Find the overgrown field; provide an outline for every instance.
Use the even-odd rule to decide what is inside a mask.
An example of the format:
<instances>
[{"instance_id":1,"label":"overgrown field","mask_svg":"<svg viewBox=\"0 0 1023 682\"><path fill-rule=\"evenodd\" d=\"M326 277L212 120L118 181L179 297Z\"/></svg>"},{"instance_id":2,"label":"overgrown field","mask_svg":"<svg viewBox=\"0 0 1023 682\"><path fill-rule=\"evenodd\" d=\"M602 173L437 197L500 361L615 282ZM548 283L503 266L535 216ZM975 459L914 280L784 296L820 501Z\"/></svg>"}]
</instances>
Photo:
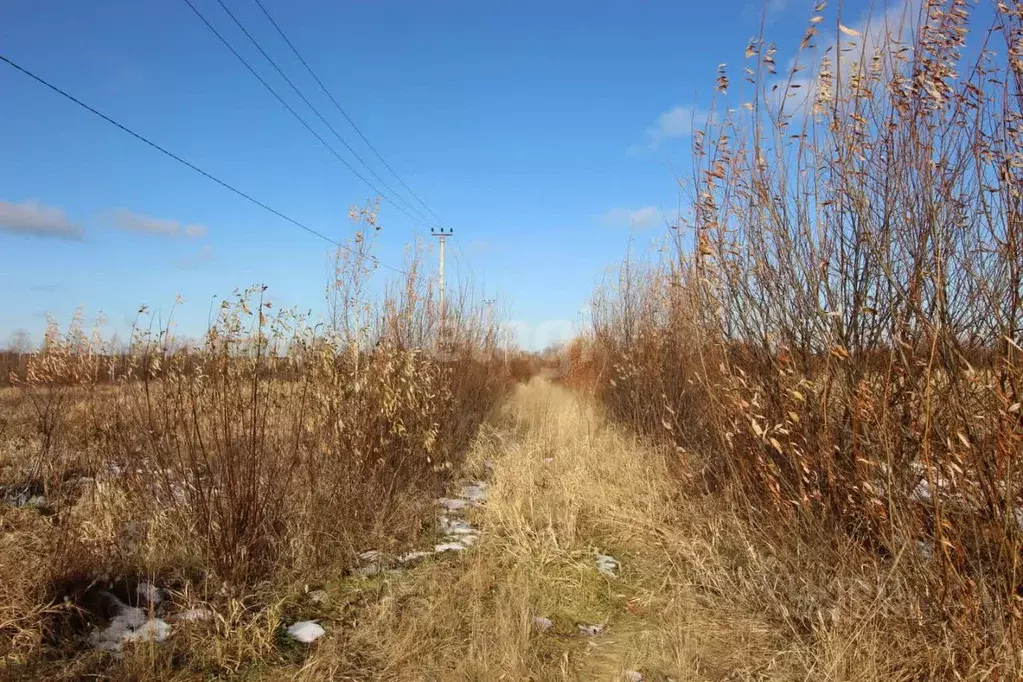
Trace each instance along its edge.
<instances>
[{"instance_id":1,"label":"overgrown field","mask_svg":"<svg viewBox=\"0 0 1023 682\"><path fill-rule=\"evenodd\" d=\"M142 310L128 349L114 349L75 320L65 332L52 324L41 351L15 360L14 385L0 390L0 678L73 679L100 674L112 679L202 678L256 670L302 658L302 647L282 634L285 624L314 618L339 631L363 598L361 589L343 590L329 605L309 598L310 591L344 582L363 551L397 552L431 531L435 502L489 410L513 383L505 360L494 359L495 328L467 291L440 312L431 280L420 275L417 260L383 293L368 293L375 262L369 250L376 217L369 211L355 214L364 224L350 244L337 252L334 277L327 287L328 322L315 324L294 312L271 307L262 285L239 293L222 304L202 341L183 345ZM126 637L100 634L119 618L125 622ZM175 635L160 645L169 625Z\"/></svg>"},{"instance_id":2,"label":"overgrown field","mask_svg":"<svg viewBox=\"0 0 1023 682\"><path fill-rule=\"evenodd\" d=\"M761 548L774 558L777 581L763 592L776 617L811 642L836 622L854 622L850 637L883 631L888 645L876 653L883 679L976 678L1016 679L1023 671L1019 656L1023 613L1023 409L1023 111L1023 4L931 0L876 17L872 24L847 26L818 5L789 73L776 73L777 48L762 38L751 40L740 76L719 72L717 113L694 135L690 209L658 262L627 262L595 299L592 332L569 348L574 382L594 388L611 415L676 448L685 491L723 495L749 518Z\"/></svg>"}]
</instances>

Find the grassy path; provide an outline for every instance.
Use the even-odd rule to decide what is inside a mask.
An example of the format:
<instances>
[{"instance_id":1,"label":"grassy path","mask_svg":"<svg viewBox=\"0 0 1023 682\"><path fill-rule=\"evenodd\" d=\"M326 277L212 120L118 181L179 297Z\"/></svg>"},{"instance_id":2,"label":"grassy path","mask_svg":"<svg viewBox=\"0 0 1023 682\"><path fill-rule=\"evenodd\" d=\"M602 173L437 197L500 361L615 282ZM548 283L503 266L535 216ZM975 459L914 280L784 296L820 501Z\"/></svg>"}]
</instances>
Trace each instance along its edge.
<instances>
[{"instance_id":1,"label":"grassy path","mask_svg":"<svg viewBox=\"0 0 1023 682\"><path fill-rule=\"evenodd\" d=\"M333 651L329 642L312 654L302 672L311 680L337 676L339 662L358 652L359 665L376 680L626 680L758 679L777 676L781 641L751 612L734 612L720 596L727 585L712 585L714 570L705 566L720 561L721 547L713 547L714 527L695 526L673 491L673 479L663 459L609 425L590 407L568 391L538 380L519 388L481 436L470 458L470 470L492 469L487 503L469 515L483 535L471 550L449 559L430 561L387 583L381 597L335 645L346 651ZM597 569L595 551L614 556L621 564L616 576L608 577ZM598 635L583 635L578 626L604 626ZM535 619L549 618L553 626L544 630Z\"/></svg>"}]
</instances>

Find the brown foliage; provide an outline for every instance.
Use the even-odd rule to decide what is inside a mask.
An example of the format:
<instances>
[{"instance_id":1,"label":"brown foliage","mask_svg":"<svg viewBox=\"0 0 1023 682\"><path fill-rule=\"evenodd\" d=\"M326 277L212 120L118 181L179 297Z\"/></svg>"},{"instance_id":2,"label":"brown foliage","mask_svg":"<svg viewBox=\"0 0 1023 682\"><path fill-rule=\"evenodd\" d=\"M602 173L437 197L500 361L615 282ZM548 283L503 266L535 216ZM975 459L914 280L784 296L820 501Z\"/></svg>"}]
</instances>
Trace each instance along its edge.
<instances>
[{"instance_id":1,"label":"brown foliage","mask_svg":"<svg viewBox=\"0 0 1023 682\"><path fill-rule=\"evenodd\" d=\"M1023 16L1014 3L999 4L993 30L974 29L983 49L971 65L961 58L973 8L963 0L923 3L919 16L903 18L912 31L891 22L857 31L843 26L838 41L819 58L803 52L788 79L774 77L774 48L760 39L750 42L746 75L757 96L749 106L722 114L694 137L692 247L681 225L667 259L647 269L626 262L617 279L598 296L584 367L611 414L673 443L684 453L700 453L708 485L727 488L761 515L772 532L821 534L853 539L888 571L909 572L916 593L906 613L953 628L969 652L956 666L1018 633L1020 603L1023 500L1018 464L1023 444L1023 360L1023 231L1021 225L1023 72L1019 53ZM808 51L818 38L815 17L803 43ZM810 61L812 78L796 76Z\"/></svg>"},{"instance_id":2,"label":"brown foliage","mask_svg":"<svg viewBox=\"0 0 1023 682\"><path fill-rule=\"evenodd\" d=\"M85 332L79 315L65 333L52 323L41 351L28 355L17 387L2 394L13 422L0 442L0 539L6 559L0 563L0 648L10 664L42 655L39 645L76 619L79 598L122 576L158 576L163 585L210 600L230 598L250 602L267 587L343 575L360 550L394 548L418 535L437 495L492 405L510 386L509 375L494 354L495 325L467 293L447 306L447 319L440 319L431 281L420 276L418 258L409 263L407 276L376 298L365 284L375 264L360 232L349 249L340 249L328 295L329 324L314 326L294 310L279 310L265 298L266 287L255 286L224 301L201 342L191 345L176 343L169 323L151 327L143 307L128 348L120 350ZM11 561L16 555L28 561L33 575ZM373 226L376 215L358 212L355 216Z\"/></svg>"}]
</instances>

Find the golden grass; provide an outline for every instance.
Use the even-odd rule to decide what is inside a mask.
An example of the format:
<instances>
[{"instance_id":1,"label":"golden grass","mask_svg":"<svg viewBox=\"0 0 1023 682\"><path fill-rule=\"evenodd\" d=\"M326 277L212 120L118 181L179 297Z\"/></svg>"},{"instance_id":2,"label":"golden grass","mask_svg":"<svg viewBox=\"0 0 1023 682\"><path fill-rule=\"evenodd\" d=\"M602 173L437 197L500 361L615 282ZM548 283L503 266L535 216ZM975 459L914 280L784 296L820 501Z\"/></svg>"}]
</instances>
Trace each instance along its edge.
<instances>
[{"instance_id":1,"label":"golden grass","mask_svg":"<svg viewBox=\"0 0 1023 682\"><path fill-rule=\"evenodd\" d=\"M943 678L954 664L965 679L985 679L994 660L1009 671L1015 654L1009 650L965 653L953 632L932 629L912 614L913 579L896 564L881 567L854 545L836 547L831 537L814 544L798 536L777 541L720 497L681 494L675 454L644 442L608 422L587 399L539 378L518 389L481 434L468 460L472 471L481 472L487 459L495 465L489 501L473 519L484 531L476 550L454 560L427 563L402 579L387 583L343 639L316 652L305 665L303 679L328 679L339 656L357 654L364 680L623 680L628 671L642 672L648 680L902 680ZM618 578L606 578L595 569L594 549L616 556L622 564ZM606 624L606 631L595 637L579 636L578 624ZM535 616L547 616L556 624L550 632L539 632L532 623Z\"/></svg>"},{"instance_id":2,"label":"golden grass","mask_svg":"<svg viewBox=\"0 0 1023 682\"><path fill-rule=\"evenodd\" d=\"M777 45L761 34L748 42L741 74L720 65L713 115L692 135L692 176L683 183L684 209L655 261L626 261L594 296L590 330L565 352L574 385L590 388L613 419L698 459L703 488L752 521L742 532L760 555L748 570L751 600L792 631L806 676L828 678L1020 678L1023 607L1023 486L1017 465L1023 452L1023 345L1023 246L1019 206L1021 175L1000 170L1019 157L1023 69L1017 37L1023 29L1018 3L978 5L967 0L927 0L891 8L861 30L848 27L842 4L816 3L799 48L779 73ZM837 23L843 29L834 41L822 27ZM774 581L760 580L760 565L774 570Z\"/></svg>"},{"instance_id":3,"label":"golden grass","mask_svg":"<svg viewBox=\"0 0 1023 682\"><path fill-rule=\"evenodd\" d=\"M114 348L77 313L65 332L51 321L42 350L25 356L23 373L10 377L15 386L0 392L0 678L49 679L189 679L256 674L303 660L307 650L284 635L284 627L299 620L323 619L335 637L375 592L346 578L363 550L401 551L431 526L434 500L492 407L511 386L510 368L495 358L496 325L465 288L442 316L413 256L407 277L373 298L364 291L373 265L360 230L355 237L357 260L340 262L328 287L329 324L327 330L292 310L280 310L265 298L266 286L250 287L223 303L200 344L181 344L142 309L128 348ZM111 598L142 608L136 589L143 580L164 590L168 598L149 614L167 622L145 624L173 634L167 642L129 644L120 658L93 650L89 632L127 611ZM213 616L198 623L176 623L175 614L192 606L211 610ZM335 597L329 605L314 604L305 596L310 587L330 589ZM338 655L330 666L356 670Z\"/></svg>"},{"instance_id":4,"label":"golden grass","mask_svg":"<svg viewBox=\"0 0 1023 682\"><path fill-rule=\"evenodd\" d=\"M218 613L211 622L178 625L166 644L133 646L119 662L92 652L24 671L27 679L72 679L99 674L107 679L168 680L227 678L254 680L623 680L628 671L642 672L648 680L887 680L943 677L948 657L962 654L952 634L916 627L902 597L911 588L894 564L886 575L855 547L835 548L830 541L815 546L795 535L786 543L736 513L724 497L697 495L681 484L691 473L675 452L649 443L609 422L589 398L538 378L518 388L482 427L465 464L465 476L481 476L492 463L488 502L470 515L484 535L470 552L431 559L399 576L367 579L346 577L340 567L321 566L319 585L330 594L327 605L310 605L301 582L270 584L208 595L202 588L174 597L181 605L210 606ZM93 535L78 541L96 548L115 541L113 518L129 513L103 494L80 500L70 513L94 520ZM30 510L5 513L4 539L23 553L38 536ZM327 626L328 636L309 649L281 637L282 625L300 618L317 618ZM977 652L977 665L959 662L965 679L984 679L979 661L1013 657L1006 652ZM594 549L614 556L622 563L617 578L597 572ZM37 595L5 593L3 602L27 614L37 602ZM578 624L604 624L605 632L593 637L579 635ZM551 618L554 628L544 633L533 625L536 616ZM36 553L36 570L46 571L46 547Z\"/></svg>"},{"instance_id":5,"label":"golden grass","mask_svg":"<svg viewBox=\"0 0 1023 682\"><path fill-rule=\"evenodd\" d=\"M474 516L484 535L473 551L452 561L432 561L387 586L379 600L367 608L344 640L317 650L302 671L305 679L324 679L338 655L337 646L357 651L372 680L622 680L627 671L642 671L650 679L753 679L764 670L782 671L787 666L785 631L735 600L716 596L708 583L722 583L723 522L698 503L687 509L675 500L674 483L662 455L606 423L593 407L568 391L538 379L520 387L477 440L469 464L480 472L486 459L496 466L487 504ZM597 572L594 549L615 556L622 563L618 578L608 578ZM579 635L578 624L607 624L605 632L593 638ZM538 632L532 619L547 616L555 623L550 632Z\"/></svg>"}]
</instances>

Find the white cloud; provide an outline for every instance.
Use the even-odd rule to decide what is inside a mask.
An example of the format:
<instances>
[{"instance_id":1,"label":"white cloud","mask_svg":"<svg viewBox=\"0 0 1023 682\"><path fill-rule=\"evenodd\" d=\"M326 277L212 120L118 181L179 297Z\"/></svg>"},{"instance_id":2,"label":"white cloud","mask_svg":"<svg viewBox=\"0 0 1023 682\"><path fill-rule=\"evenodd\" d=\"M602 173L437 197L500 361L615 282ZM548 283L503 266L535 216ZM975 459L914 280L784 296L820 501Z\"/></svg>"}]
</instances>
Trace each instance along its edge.
<instances>
[{"instance_id":1,"label":"white cloud","mask_svg":"<svg viewBox=\"0 0 1023 682\"><path fill-rule=\"evenodd\" d=\"M814 101L822 86L818 76L826 59L833 77L836 72L841 73L841 83L832 85L831 89L848 86L853 74L863 69L872 69L875 55L881 57L880 64L887 66L892 55L904 47L911 45L920 8L920 0L899 0L874 15L867 15L860 21L843 25L844 34L829 31L817 36L817 49L805 52L798 60L804 69L792 79L790 88L786 90L790 72L796 63L796 58L790 59L786 70L780 72L767 97L767 102L775 111L784 101L786 114L803 114ZM841 69L836 68L836 60L841 60Z\"/></svg>"},{"instance_id":2,"label":"white cloud","mask_svg":"<svg viewBox=\"0 0 1023 682\"><path fill-rule=\"evenodd\" d=\"M652 225L659 217L660 213L656 207L650 206L635 209L619 208L613 208L601 216L601 222L612 227L631 227L640 228Z\"/></svg>"},{"instance_id":3,"label":"white cloud","mask_svg":"<svg viewBox=\"0 0 1023 682\"><path fill-rule=\"evenodd\" d=\"M759 23L762 19L767 23L771 23L788 9L791 4L790 0L767 0L765 5L764 0L753 0L743 6L740 17L745 22L755 22Z\"/></svg>"},{"instance_id":4,"label":"white cloud","mask_svg":"<svg viewBox=\"0 0 1023 682\"><path fill-rule=\"evenodd\" d=\"M12 203L0 200L0 232L27 236L55 238L67 240L81 240L83 236L81 228L71 223L62 209L48 206L34 200L28 200L22 203Z\"/></svg>"},{"instance_id":5,"label":"white cloud","mask_svg":"<svg viewBox=\"0 0 1023 682\"><path fill-rule=\"evenodd\" d=\"M132 212L126 209L117 209L106 214L107 220L118 228L126 231L159 236L197 238L205 236L208 232L205 226L193 224L184 225L174 220L155 218Z\"/></svg>"},{"instance_id":6,"label":"white cloud","mask_svg":"<svg viewBox=\"0 0 1023 682\"><path fill-rule=\"evenodd\" d=\"M692 134L695 129L699 129L708 121L709 113L691 106L678 106L658 116L654 124L646 130L647 144L630 146L630 152L651 151L657 149L663 141L684 137Z\"/></svg>"}]
</instances>

